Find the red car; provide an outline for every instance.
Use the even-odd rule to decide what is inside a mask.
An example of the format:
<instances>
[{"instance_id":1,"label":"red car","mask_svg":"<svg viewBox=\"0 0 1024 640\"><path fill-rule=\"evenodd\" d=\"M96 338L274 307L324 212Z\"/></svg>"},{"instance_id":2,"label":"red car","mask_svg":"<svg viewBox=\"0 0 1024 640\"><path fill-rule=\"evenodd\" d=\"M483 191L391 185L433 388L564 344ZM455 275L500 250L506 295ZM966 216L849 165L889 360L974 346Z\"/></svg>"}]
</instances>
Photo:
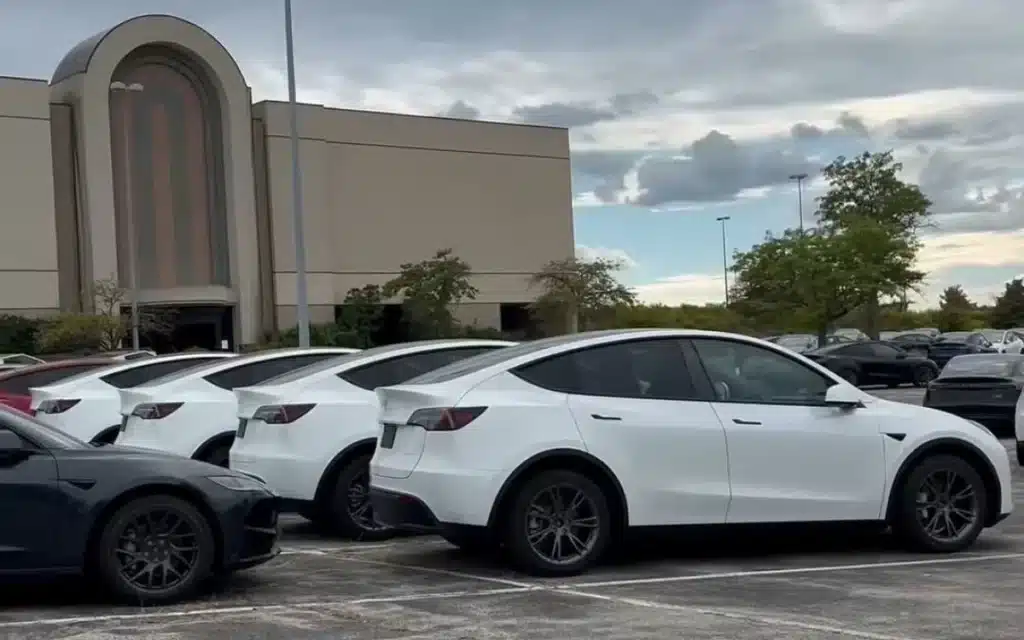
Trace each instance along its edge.
<instances>
[{"instance_id":1,"label":"red car","mask_svg":"<svg viewBox=\"0 0 1024 640\"><path fill-rule=\"evenodd\" d=\"M75 375L102 367L110 366L117 363L109 358L84 358L58 361L24 367L8 371L0 372L0 403L28 414L34 413L30 408L31 398L29 388L46 386Z\"/></svg>"}]
</instances>

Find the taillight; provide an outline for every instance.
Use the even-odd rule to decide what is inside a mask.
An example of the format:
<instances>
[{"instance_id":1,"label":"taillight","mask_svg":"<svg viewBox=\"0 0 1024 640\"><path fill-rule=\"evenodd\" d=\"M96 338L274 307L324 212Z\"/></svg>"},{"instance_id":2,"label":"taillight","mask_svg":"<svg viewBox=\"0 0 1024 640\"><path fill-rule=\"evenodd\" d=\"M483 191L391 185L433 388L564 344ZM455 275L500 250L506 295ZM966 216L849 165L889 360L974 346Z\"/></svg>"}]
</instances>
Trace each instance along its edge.
<instances>
[{"instance_id":1,"label":"taillight","mask_svg":"<svg viewBox=\"0 0 1024 640\"><path fill-rule=\"evenodd\" d=\"M185 403L179 402L174 403L146 403L137 405L132 411L130 415L145 420L157 420L162 419L170 415L180 408Z\"/></svg>"},{"instance_id":2,"label":"taillight","mask_svg":"<svg viewBox=\"0 0 1024 640\"><path fill-rule=\"evenodd\" d=\"M287 405L268 405L259 407L253 415L252 420L262 421L268 424L289 424L304 416L316 406L315 404L289 404Z\"/></svg>"},{"instance_id":3,"label":"taillight","mask_svg":"<svg viewBox=\"0 0 1024 640\"><path fill-rule=\"evenodd\" d=\"M407 421L408 425L421 427L428 431L453 431L458 430L468 425L485 411L486 407L460 407L456 408L428 408L415 411Z\"/></svg>"},{"instance_id":4,"label":"taillight","mask_svg":"<svg viewBox=\"0 0 1024 640\"><path fill-rule=\"evenodd\" d=\"M81 399L58 399L56 400L43 400L38 406L35 411L39 414L58 414L63 413L77 405Z\"/></svg>"}]
</instances>

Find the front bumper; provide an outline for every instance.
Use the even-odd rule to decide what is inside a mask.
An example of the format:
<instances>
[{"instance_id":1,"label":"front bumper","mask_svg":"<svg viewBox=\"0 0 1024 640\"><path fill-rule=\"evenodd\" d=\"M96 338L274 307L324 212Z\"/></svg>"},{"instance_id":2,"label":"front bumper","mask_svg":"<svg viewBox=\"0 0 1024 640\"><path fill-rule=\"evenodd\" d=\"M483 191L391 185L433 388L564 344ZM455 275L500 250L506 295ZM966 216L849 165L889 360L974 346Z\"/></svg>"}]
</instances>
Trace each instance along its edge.
<instances>
[{"instance_id":1,"label":"front bumper","mask_svg":"<svg viewBox=\"0 0 1024 640\"><path fill-rule=\"evenodd\" d=\"M279 499L268 492L247 494L236 501L234 505L221 514L222 544L220 566L223 571L233 571L248 568L262 564L276 557L280 552Z\"/></svg>"}]
</instances>

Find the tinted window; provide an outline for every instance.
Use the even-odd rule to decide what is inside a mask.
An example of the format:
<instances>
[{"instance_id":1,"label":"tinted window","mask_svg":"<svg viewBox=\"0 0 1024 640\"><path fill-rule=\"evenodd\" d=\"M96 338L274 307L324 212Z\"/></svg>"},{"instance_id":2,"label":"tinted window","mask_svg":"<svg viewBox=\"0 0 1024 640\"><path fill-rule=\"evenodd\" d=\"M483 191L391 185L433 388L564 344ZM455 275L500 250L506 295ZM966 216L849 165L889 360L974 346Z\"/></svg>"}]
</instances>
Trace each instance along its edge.
<instances>
[{"instance_id":1,"label":"tinted window","mask_svg":"<svg viewBox=\"0 0 1024 640\"><path fill-rule=\"evenodd\" d=\"M376 362L339 373L338 377L363 389L372 390L378 387L399 384L433 370L480 354L504 348L493 346L482 346L432 351L412 354Z\"/></svg>"},{"instance_id":2,"label":"tinted window","mask_svg":"<svg viewBox=\"0 0 1024 640\"><path fill-rule=\"evenodd\" d=\"M951 342L962 342L966 341L971 334L964 332L947 332L949 333L944 333L939 336L938 340L942 341Z\"/></svg>"},{"instance_id":3,"label":"tinted window","mask_svg":"<svg viewBox=\"0 0 1024 640\"><path fill-rule=\"evenodd\" d=\"M902 351L887 345L878 343L874 343L872 344L866 345L868 349L874 357L890 359L897 357Z\"/></svg>"},{"instance_id":4,"label":"tinted window","mask_svg":"<svg viewBox=\"0 0 1024 640\"><path fill-rule=\"evenodd\" d=\"M569 352L518 368L513 373L533 384L553 391L581 395L677 400L698 399L678 340L671 339L621 342Z\"/></svg>"},{"instance_id":5,"label":"tinted window","mask_svg":"<svg viewBox=\"0 0 1024 640\"><path fill-rule=\"evenodd\" d=\"M23 355L15 355L5 359L4 362L8 364L25 365L29 365L40 364L39 360L29 356Z\"/></svg>"},{"instance_id":6,"label":"tinted window","mask_svg":"<svg viewBox=\"0 0 1024 640\"><path fill-rule=\"evenodd\" d=\"M852 343L854 344L844 344L835 349L830 352L833 355L837 355L855 357L874 357L874 352L869 345Z\"/></svg>"},{"instance_id":7,"label":"tinted window","mask_svg":"<svg viewBox=\"0 0 1024 640\"><path fill-rule=\"evenodd\" d=\"M714 388L718 401L769 404L821 404L824 400L826 391L835 382L804 365L775 351L744 343L724 340L698 339L693 342Z\"/></svg>"},{"instance_id":8,"label":"tinted window","mask_svg":"<svg viewBox=\"0 0 1024 640\"><path fill-rule=\"evenodd\" d=\"M271 378L325 359L337 357L338 353L312 353L299 355L283 357L244 364L208 375L204 379L217 386L227 390L260 384Z\"/></svg>"},{"instance_id":9,"label":"tinted window","mask_svg":"<svg viewBox=\"0 0 1024 640\"><path fill-rule=\"evenodd\" d=\"M157 361L138 366L133 368L112 373L101 377L103 381L119 389L131 388L159 377L171 374L201 364L222 360L222 358L214 358L197 358L177 359L166 361Z\"/></svg>"},{"instance_id":10,"label":"tinted window","mask_svg":"<svg viewBox=\"0 0 1024 640\"><path fill-rule=\"evenodd\" d=\"M941 378L971 376L981 376L1012 377L1020 375L1018 368L1021 361L1017 358L1012 358L980 356L960 356L952 359L943 369L940 374Z\"/></svg>"},{"instance_id":11,"label":"tinted window","mask_svg":"<svg viewBox=\"0 0 1024 640\"><path fill-rule=\"evenodd\" d=\"M30 388L47 386L75 375L111 365L108 363L92 363L88 364L81 364L19 373L0 381L0 392L19 395L29 395Z\"/></svg>"}]
</instances>

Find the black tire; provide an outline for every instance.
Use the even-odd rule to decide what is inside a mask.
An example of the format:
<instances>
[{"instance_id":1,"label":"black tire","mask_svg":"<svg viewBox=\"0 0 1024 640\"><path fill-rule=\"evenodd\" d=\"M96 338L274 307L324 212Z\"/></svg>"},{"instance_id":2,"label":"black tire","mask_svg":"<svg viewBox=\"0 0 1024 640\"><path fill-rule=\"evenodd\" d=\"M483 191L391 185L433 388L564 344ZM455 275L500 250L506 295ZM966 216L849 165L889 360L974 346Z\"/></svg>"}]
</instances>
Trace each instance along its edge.
<instances>
[{"instance_id":1,"label":"black tire","mask_svg":"<svg viewBox=\"0 0 1024 640\"><path fill-rule=\"evenodd\" d=\"M916 465L907 476L903 484L895 489L898 493L891 524L894 532L908 548L914 551L938 553L950 553L964 550L973 544L984 528L988 509L986 488L982 477L973 466L961 458L954 455L936 455L927 457ZM959 479L947 493L960 494L969 486L972 498L950 503L960 508L949 515L953 519L945 521L955 525L964 524L962 529L953 539L940 537L938 532L930 533L925 519L942 526L941 507L919 508L919 497L931 495L933 490L927 488L926 480L932 480L930 487L941 485L942 481L933 480L945 474L953 474ZM970 522L958 515L959 511L972 512L973 516Z\"/></svg>"},{"instance_id":2,"label":"black tire","mask_svg":"<svg viewBox=\"0 0 1024 640\"><path fill-rule=\"evenodd\" d=\"M222 444L216 446L205 452L201 459L205 462L221 467L225 468L229 467L230 452L231 444Z\"/></svg>"},{"instance_id":3,"label":"black tire","mask_svg":"<svg viewBox=\"0 0 1024 640\"><path fill-rule=\"evenodd\" d=\"M851 384L855 386L859 386L859 376L857 372L853 369L842 369L839 371L837 371L837 376L838 375Z\"/></svg>"},{"instance_id":4,"label":"black tire","mask_svg":"<svg viewBox=\"0 0 1024 640\"><path fill-rule=\"evenodd\" d=\"M927 386L936 376L936 372L930 367L926 366L922 366L915 369L913 376L913 385L918 388Z\"/></svg>"},{"instance_id":5,"label":"black tire","mask_svg":"<svg viewBox=\"0 0 1024 640\"><path fill-rule=\"evenodd\" d=\"M1016 441L1016 455L1019 466L1024 466L1024 442Z\"/></svg>"},{"instance_id":6,"label":"black tire","mask_svg":"<svg viewBox=\"0 0 1024 640\"><path fill-rule=\"evenodd\" d=\"M213 530L206 518L195 506L179 498L163 495L152 495L133 500L117 510L104 525L92 554L90 563L102 583L117 599L134 604L165 604L191 597L212 574L216 550ZM145 567L143 556L148 553L157 554L150 558L163 559L164 564L179 570L177 580L161 586L159 581L174 578L163 567ZM171 530L151 536L143 523L149 521L166 523ZM151 580L149 585L143 584L145 575Z\"/></svg>"},{"instance_id":7,"label":"black tire","mask_svg":"<svg viewBox=\"0 0 1024 640\"><path fill-rule=\"evenodd\" d=\"M358 485L364 485L361 491L368 491L369 463L373 454L364 454L348 462L337 474L320 508L321 516L312 520L328 528L330 532L353 540L366 541L380 541L389 539L395 536L397 532L394 528L378 523L371 525L368 519L372 517L372 508L360 513L354 512L353 496L349 491L356 490Z\"/></svg>"},{"instance_id":8,"label":"black tire","mask_svg":"<svg viewBox=\"0 0 1024 640\"><path fill-rule=\"evenodd\" d=\"M95 436L91 441L92 444L103 445L111 445L115 442L119 432L119 427L113 427L104 430Z\"/></svg>"},{"instance_id":9,"label":"black tire","mask_svg":"<svg viewBox=\"0 0 1024 640\"><path fill-rule=\"evenodd\" d=\"M529 479L518 489L511 502L511 510L504 520L504 539L512 561L524 571L535 576L569 576L581 574L600 561L608 547L613 531L611 515L606 496L598 485L585 476L575 472L562 470L542 471ZM585 550L572 559L554 560L538 551L530 541L529 528L538 524L539 519L531 516L531 504L543 494L554 489L567 496L580 495L585 496L586 508L575 515L588 514L584 519L593 519L594 526L587 528L587 538L576 537L584 543ZM554 551L554 541L560 534L554 533L556 537L552 539L552 555ZM548 536L544 535L539 541L546 543ZM568 538L562 534L561 539L568 542ZM555 523L549 521L549 530Z\"/></svg>"}]
</instances>

